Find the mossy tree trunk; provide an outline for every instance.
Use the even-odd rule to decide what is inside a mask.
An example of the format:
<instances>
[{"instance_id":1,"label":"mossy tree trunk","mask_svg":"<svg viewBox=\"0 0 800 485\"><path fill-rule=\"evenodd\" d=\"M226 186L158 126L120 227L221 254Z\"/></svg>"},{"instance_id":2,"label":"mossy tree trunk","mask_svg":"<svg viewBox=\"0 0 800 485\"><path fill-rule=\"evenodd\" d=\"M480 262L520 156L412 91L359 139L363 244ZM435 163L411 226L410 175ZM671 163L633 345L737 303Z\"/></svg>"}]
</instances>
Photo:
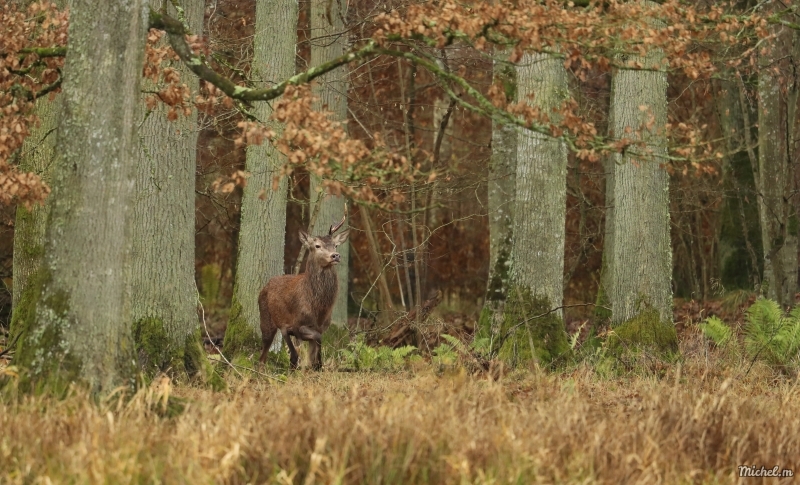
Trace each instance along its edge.
<instances>
[{"instance_id":1,"label":"mossy tree trunk","mask_svg":"<svg viewBox=\"0 0 800 485\"><path fill-rule=\"evenodd\" d=\"M17 208L14 231L13 278L12 311L16 309L28 280L39 269L44 253L45 232L50 203L50 197L41 205L33 205L30 210L21 205ZM20 164L20 171L38 173L46 183L50 183L55 157L56 130L61 110L61 97L59 93L51 102L47 97L36 100L36 113L40 121L40 125L32 127L31 132L24 142Z\"/></svg>"},{"instance_id":2,"label":"mossy tree trunk","mask_svg":"<svg viewBox=\"0 0 800 485\"><path fill-rule=\"evenodd\" d=\"M284 254L287 194L287 178L281 176L277 190L273 190L273 182L286 158L269 143L259 146L251 146L247 148L246 169L250 174L243 192L237 264L232 305L224 342L225 353L232 356L238 353L250 353L260 349L260 323L257 299L260 292L270 278L284 273ZM298 6L297 2L263 2L256 3L256 23L251 77L264 87L292 76L295 70ZM266 123L273 111L268 103L257 103L254 114ZM275 338L273 349L280 348L280 338ZM271 128L277 132L281 127L273 122Z\"/></svg>"},{"instance_id":3,"label":"mossy tree trunk","mask_svg":"<svg viewBox=\"0 0 800 485\"><path fill-rule=\"evenodd\" d=\"M769 27L774 36L766 40L766 54L759 57L758 92L759 105L758 110L758 174L759 208L764 256L764 272L763 283L768 297L775 300L784 308L794 304L797 281L798 224L796 194L796 124L798 86L792 77L794 52L792 42L794 36L792 30L777 24ZM767 9L776 8L777 2L769 2Z\"/></svg>"},{"instance_id":4,"label":"mossy tree trunk","mask_svg":"<svg viewBox=\"0 0 800 485\"><path fill-rule=\"evenodd\" d=\"M663 52L652 51L643 57L632 56L619 61L631 67L617 67L612 75L609 129L611 137L638 142L610 158L607 176L607 198L606 233L604 249L603 301L610 305L612 326L631 320L645 310L654 309L659 318L653 324L672 324L671 253L668 175L662 164L667 151L667 142L664 130L667 120L667 105L666 98L667 78L663 62ZM646 7L653 2L641 2ZM644 69L634 67L638 62Z\"/></svg>"},{"instance_id":5,"label":"mossy tree trunk","mask_svg":"<svg viewBox=\"0 0 800 485\"><path fill-rule=\"evenodd\" d=\"M347 33L344 20L347 2L327 0L311 0L310 26L312 39L310 57L312 66L319 65L344 54L347 47ZM321 98L317 108L331 111L334 119L343 123L347 127L347 94L349 69L345 68L332 71L317 79L318 83L314 93ZM346 202L343 196L328 194L319 194L320 186L319 181L312 177L311 190L311 201L312 207L318 196L323 198L315 226L312 230L313 235L326 235L330 225L341 220ZM349 293L349 241L339 247L341 262L336 269L339 285L339 290L331 318L332 324L341 326L347 324L347 305ZM345 230L349 224L348 220L340 230Z\"/></svg>"},{"instance_id":6,"label":"mossy tree trunk","mask_svg":"<svg viewBox=\"0 0 800 485\"><path fill-rule=\"evenodd\" d=\"M511 245L513 236L515 193L515 184L517 157L517 129L509 125L503 125L493 121L491 146L492 150L488 179L489 236L490 246L489 275L484 304L480 319L478 337L492 339L498 336L503 323L503 310L510 282L511 260ZM495 82L500 82L504 87L507 100L512 103L516 98L516 68L506 61L507 53L500 52L494 62L494 72Z\"/></svg>"},{"instance_id":7,"label":"mossy tree trunk","mask_svg":"<svg viewBox=\"0 0 800 485\"><path fill-rule=\"evenodd\" d=\"M30 387L60 387L77 380L85 382L97 391L109 391L120 385L131 384L135 371L135 359L130 329L131 318L129 284L130 262L130 223L135 155L135 134L141 70L146 32L147 4L142 0L97 2L74 0L70 2L69 42L64 69L63 113L57 144L52 199L45 240L45 256L41 267L30 280L19 303L15 331L22 333L16 359Z\"/></svg>"},{"instance_id":8,"label":"mossy tree trunk","mask_svg":"<svg viewBox=\"0 0 800 485\"><path fill-rule=\"evenodd\" d=\"M195 110L188 116L180 115L175 122L167 121L167 106L159 103L153 112L147 112L144 92L140 97L140 114L143 118L138 134L136 183L132 219L131 309L134 341L140 366L146 374L152 375L160 371L169 371L175 378L195 374L205 363L198 332L197 299L194 277L194 183L196 162L197 114ZM191 31L198 34L202 31L204 2L199 0L181 2ZM182 81L195 93L199 79L181 64L173 66L181 73ZM144 78L143 91L159 91L159 86ZM152 8L160 8L162 1L157 1Z\"/></svg>"},{"instance_id":9,"label":"mossy tree trunk","mask_svg":"<svg viewBox=\"0 0 800 485\"><path fill-rule=\"evenodd\" d=\"M518 134L516 156L515 198L510 276L511 281L505 312L505 326L518 326L513 337L504 344L527 350L514 355L535 357L543 363L550 363L569 351L560 309L533 320L534 315L544 314L562 305L565 233L567 146L562 140L523 130ZM517 67L517 83L520 101L526 99L555 120L559 117L555 112L569 95L567 76L562 59L546 54L526 54Z\"/></svg>"}]
</instances>

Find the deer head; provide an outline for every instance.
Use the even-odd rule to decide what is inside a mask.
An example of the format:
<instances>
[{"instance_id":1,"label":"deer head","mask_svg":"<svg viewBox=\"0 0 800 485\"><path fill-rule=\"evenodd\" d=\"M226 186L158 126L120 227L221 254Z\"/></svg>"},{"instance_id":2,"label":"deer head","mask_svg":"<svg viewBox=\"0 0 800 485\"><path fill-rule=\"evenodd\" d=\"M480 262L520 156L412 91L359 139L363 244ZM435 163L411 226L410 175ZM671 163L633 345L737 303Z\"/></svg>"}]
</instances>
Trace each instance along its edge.
<instances>
[{"instance_id":1,"label":"deer head","mask_svg":"<svg viewBox=\"0 0 800 485\"><path fill-rule=\"evenodd\" d=\"M337 234L333 234L342 227L346 219L346 214L338 224L330 225L329 234L325 236L312 236L304 231L300 230L300 240L305 245L309 252L308 264L313 264L323 268L331 267L341 262L341 256L337 251L337 247L346 241L349 235L349 229Z\"/></svg>"}]
</instances>

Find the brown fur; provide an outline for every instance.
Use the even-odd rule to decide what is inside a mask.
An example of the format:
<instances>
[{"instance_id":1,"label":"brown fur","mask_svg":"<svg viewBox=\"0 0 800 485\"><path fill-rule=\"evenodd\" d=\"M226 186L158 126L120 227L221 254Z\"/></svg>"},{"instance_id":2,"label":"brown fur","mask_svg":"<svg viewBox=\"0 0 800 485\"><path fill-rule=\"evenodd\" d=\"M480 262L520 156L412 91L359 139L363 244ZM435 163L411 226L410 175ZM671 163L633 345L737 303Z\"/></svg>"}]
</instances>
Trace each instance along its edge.
<instances>
[{"instance_id":1,"label":"brown fur","mask_svg":"<svg viewBox=\"0 0 800 485\"><path fill-rule=\"evenodd\" d=\"M334 269L340 258L335 248L348 238L349 229L339 234L320 237L312 237L301 231L300 238L309 251L306 273L298 275L285 275L273 277L261 291L258 298L263 348L260 361L264 365L270 347L279 329L289 349L291 368L297 368L298 354L289 336L309 342L311 364L314 369L320 369L322 365L321 344L322 333L330 326L332 309L338 290L337 276Z\"/></svg>"}]
</instances>

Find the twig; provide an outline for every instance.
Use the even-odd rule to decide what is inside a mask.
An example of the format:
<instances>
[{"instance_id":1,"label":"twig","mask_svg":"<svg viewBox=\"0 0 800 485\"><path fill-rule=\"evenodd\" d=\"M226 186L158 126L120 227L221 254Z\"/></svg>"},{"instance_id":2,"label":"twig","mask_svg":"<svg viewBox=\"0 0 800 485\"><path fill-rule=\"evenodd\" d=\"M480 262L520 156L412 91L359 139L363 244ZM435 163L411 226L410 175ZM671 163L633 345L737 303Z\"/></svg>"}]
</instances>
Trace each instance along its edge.
<instances>
[{"instance_id":1,"label":"twig","mask_svg":"<svg viewBox=\"0 0 800 485\"><path fill-rule=\"evenodd\" d=\"M10 352L17 342L21 336L23 332L18 333L9 346L8 347L0 353L0 357L4 356L5 355L9 352Z\"/></svg>"},{"instance_id":2,"label":"twig","mask_svg":"<svg viewBox=\"0 0 800 485\"><path fill-rule=\"evenodd\" d=\"M286 381L274 376L264 373L255 370L247 367L237 365L230 362L224 355L219 347L214 342L209 333L206 322L204 308L199 299L199 290L198 293L198 304L201 310L201 317L206 335L212 345L219 354L225 363L232 367L242 379L244 376L236 368L242 368L264 377L275 380L284 384Z\"/></svg>"}]
</instances>

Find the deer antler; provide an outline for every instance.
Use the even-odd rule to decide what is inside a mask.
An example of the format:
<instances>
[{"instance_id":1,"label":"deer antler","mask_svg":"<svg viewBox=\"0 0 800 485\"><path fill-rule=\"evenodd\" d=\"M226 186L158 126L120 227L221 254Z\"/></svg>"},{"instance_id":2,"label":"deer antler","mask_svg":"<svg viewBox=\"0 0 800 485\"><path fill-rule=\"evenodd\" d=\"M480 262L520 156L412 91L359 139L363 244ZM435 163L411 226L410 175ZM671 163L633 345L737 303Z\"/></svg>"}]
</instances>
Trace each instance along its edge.
<instances>
[{"instance_id":1,"label":"deer antler","mask_svg":"<svg viewBox=\"0 0 800 485\"><path fill-rule=\"evenodd\" d=\"M346 220L348 212L347 205L345 204L344 214L342 219L338 224L332 225L330 227L329 231L329 235L333 235L336 231L340 229Z\"/></svg>"}]
</instances>

